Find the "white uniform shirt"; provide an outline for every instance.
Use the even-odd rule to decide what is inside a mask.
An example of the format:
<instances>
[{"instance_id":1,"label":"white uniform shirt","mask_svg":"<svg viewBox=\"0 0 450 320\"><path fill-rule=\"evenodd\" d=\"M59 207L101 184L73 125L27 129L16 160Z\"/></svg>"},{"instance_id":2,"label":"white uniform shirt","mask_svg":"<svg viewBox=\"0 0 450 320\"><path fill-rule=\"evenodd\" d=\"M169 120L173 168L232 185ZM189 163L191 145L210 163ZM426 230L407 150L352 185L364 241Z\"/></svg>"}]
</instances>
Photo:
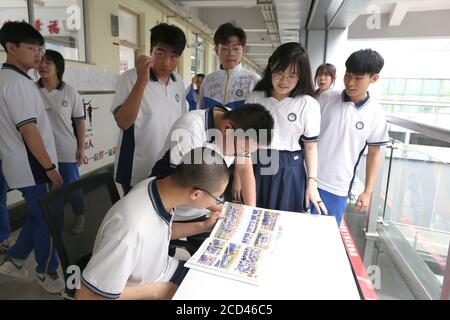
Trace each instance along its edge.
<instances>
[{"instance_id":1,"label":"white uniform shirt","mask_svg":"<svg viewBox=\"0 0 450 320\"><path fill-rule=\"evenodd\" d=\"M151 170L159 155L164 144L164 142L172 126L181 115L187 112L185 97L185 90L182 78L177 74L172 74L167 85L159 81L152 75L145 89L138 115L133 125L126 131L121 130L118 145L118 150L115 161L115 171L116 181L133 186L139 182L149 177ZM112 107L112 112L115 113L125 101L128 97L137 79L136 69L131 69L122 74L118 83Z\"/></svg>"},{"instance_id":2,"label":"white uniform shirt","mask_svg":"<svg viewBox=\"0 0 450 320\"><path fill-rule=\"evenodd\" d=\"M301 149L299 144L300 140L307 142L319 141L320 125L320 107L317 101L313 98L307 95L295 97L289 97L285 98L280 101L270 96L265 91L253 91L247 98L246 103L258 103L264 106L271 114L274 119L274 128L272 142L270 148L285 151L296 151Z\"/></svg>"},{"instance_id":3,"label":"white uniform shirt","mask_svg":"<svg viewBox=\"0 0 450 320\"><path fill-rule=\"evenodd\" d=\"M80 96L76 90L68 84L61 82L56 89L49 92L45 89L39 80L37 83L40 89L41 95L53 130L57 154L58 162L69 163L76 163L76 154L78 147L75 125L74 120L85 119L85 110Z\"/></svg>"},{"instance_id":4,"label":"white uniform shirt","mask_svg":"<svg viewBox=\"0 0 450 320\"><path fill-rule=\"evenodd\" d=\"M26 145L19 129L22 126L29 123L35 123L44 143L44 146L52 162L57 164L57 159L53 134L49 119L45 110L39 90L32 79L26 74L14 66L4 63L0 72L0 153L2 156L2 171L10 188L22 188L50 182L43 168L32 154Z\"/></svg>"},{"instance_id":5,"label":"white uniform shirt","mask_svg":"<svg viewBox=\"0 0 450 320\"><path fill-rule=\"evenodd\" d=\"M181 163L183 156L193 149L201 147L207 147L214 150L223 157L228 167L234 162L234 157L224 156L219 148L214 141L214 134L219 132L213 128L215 128L213 113L214 107L206 110L195 110L186 114L177 120L166 140L164 150L160 155L159 160L153 168L152 175L159 176L166 176L170 174L177 165ZM195 219L201 217L206 213L206 209L197 209L183 206L175 209L174 221L185 221Z\"/></svg>"},{"instance_id":6,"label":"white uniform shirt","mask_svg":"<svg viewBox=\"0 0 450 320\"><path fill-rule=\"evenodd\" d=\"M389 142L387 123L384 112L381 106L372 99L369 94L364 100L355 104L350 101L344 90L343 92L330 91L320 95L318 99L321 109L321 138L318 144L318 187L324 190L339 196L347 196L354 178L357 165L367 146L383 145Z\"/></svg>"},{"instance_id":7,"label":"white uniform shirt","mask_svg":"<svg viewBox=\"0 0 450 320\"><path fill-rule=\"evenodd\" d=\"M234 69L226 70L222 69L206 76L203 81L200 89L199 98L199 109L205 109L220 105L224 106L230 109L234 109L243 105L247 96L248 96L260 79L258 75L250 71L243 68L241 64L238 64Z\"/></svg>"},{"instance_id":8,"label":"white uniform shirt","mask_svg":"<svg viewBox=\"0 0 450 320\"><path fill-rule=\"evenodd\" d=\"M165 210L156 186L156 179L146 179L135 186L128 195L114 205L107 213L97 233L92 257L83 272L81 281L89 289L95 293L110 299L118 298L126 286L141 285L156 282L169 282L178 266L178 260L169 256L168 251L171 236L172 214Z\"/></svg>"}]
</instances>

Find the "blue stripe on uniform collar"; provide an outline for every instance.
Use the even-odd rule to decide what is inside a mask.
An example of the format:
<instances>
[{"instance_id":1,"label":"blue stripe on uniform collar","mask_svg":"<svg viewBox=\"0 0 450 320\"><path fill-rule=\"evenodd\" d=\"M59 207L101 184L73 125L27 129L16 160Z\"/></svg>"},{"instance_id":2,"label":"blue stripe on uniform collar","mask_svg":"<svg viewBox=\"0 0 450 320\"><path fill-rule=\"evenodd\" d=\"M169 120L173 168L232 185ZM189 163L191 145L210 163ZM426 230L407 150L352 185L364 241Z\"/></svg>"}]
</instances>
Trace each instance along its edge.
<instances>
[{"instance_id":1,"label":"blue stripe on uniform collar","mask_svg":"<svg viewBox=\"0 0 450 320\"><path fill-rule=\"evenodd\" d=\"M156 211L163 220L168 224L170 224L172 218L171 214L167 212L163 205L157 186L156 182L158 178L155 179L149 182L148 188L149 196Z\"/></svg>"},{"instance_id":2,"label":"blue stripe on uniform collar","mask_svg":"<svg viewBox=\"0 0 450 320\"><path fill-rule=\"evenodd\" d=\"M18 68L14 65L7 63L3 63L2 68L3 69L7 69L15 71L31 80L33 80L30 76L23 71Z\"/></svg>"},{"instance_id":3,"label":"blue stripe on uniform collar","mask_svg":"<svg viewBox=\"0 0 450 320\"><path fill-rule=\"evenodd\" d=\"M358 103L354 103L355 107L359 108L358 109L362 107L367 103L370 98L370 96L369 92L367 92L367 96L362 100L357 102ZM352 102L350 97L349 97L344 89L342 92L342 101L345 102Z\"/></svg>"}]
</instances>

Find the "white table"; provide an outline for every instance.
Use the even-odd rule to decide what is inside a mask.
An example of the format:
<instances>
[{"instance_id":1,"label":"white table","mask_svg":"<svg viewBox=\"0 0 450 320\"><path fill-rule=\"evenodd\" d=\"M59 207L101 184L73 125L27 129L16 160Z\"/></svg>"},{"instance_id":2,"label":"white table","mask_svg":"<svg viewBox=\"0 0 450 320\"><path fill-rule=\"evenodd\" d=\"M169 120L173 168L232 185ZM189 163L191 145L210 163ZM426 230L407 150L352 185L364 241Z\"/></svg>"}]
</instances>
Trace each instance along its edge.
<instances>
[{"instance_id":1,"label":"white table","mask_svg":"<svg viewBox=\"0 0 450 320\"><path fill-rule=\"evenodd\" d=\"M357 287L345 249L334 217L287 213L280 216L283 229L282 236L278 239L276 248L272 255L265 261L260 272L260 284L256 286L238 281L191 269L186 276L175 295L173 299L182 300L225 300L254 299L258 300L271 299L360 299Z\"/></svg>"}]
</instances>

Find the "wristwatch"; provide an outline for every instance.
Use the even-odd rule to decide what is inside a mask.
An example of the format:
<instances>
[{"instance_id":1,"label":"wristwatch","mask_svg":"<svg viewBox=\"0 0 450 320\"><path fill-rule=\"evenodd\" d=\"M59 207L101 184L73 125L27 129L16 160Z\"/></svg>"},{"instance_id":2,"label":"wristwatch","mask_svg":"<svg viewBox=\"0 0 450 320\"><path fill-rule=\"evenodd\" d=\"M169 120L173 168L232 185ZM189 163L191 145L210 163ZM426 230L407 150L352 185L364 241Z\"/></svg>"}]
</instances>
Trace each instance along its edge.
<instances>
[{"instance_id":1,"label":"wristwatch","mask_svg":"<svg viewBox=\"0 0 450 320\"><path fill-rule=\"evenodd\" d=\"M53 162L51 166L52 167L46 168L44 168L45 173L46 172L51 171L57 168L56 167L56 166Z\"/></svg>"}]
</instances>

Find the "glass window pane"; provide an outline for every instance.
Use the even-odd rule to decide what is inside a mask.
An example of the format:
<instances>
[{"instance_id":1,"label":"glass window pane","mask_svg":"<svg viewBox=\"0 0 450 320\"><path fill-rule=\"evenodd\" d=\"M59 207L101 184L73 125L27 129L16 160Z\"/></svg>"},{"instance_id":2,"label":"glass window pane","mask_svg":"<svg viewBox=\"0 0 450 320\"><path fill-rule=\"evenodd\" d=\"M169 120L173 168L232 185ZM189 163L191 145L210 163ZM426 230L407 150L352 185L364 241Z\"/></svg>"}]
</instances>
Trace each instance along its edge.
<instances>
[{"instance_id":1,"label":"glass window pane","mask_svg":"<svg viewBox=\"0 0 450 320\"><path fill-rule=\"evenodd\" d=\"M121 40L125 40L133 44L139 45L138 34L138 28L139 20L138 15L132 13L126 10L119 9L119 37Z\"/></svg>"},{"instance_id":2,"label":"glass window pane","mask_svg":"<svg viewBox=\"0 0 450 320\"><path fill-rule=\"evenodd\" d=\"M406 84L405 94L408 95L415 95L419 96L421 95L422 87L422 79L407 79Z\"/></svg>"},{"instance_id":3,"label":"glass window pane","mask_svg":"<svg viewBox=\"0 0 450 320\"><path fill-rule=\"evenodd\" d=\"M388 90L389 94L394 95L403 95L405 86L405 79L390 79L389 84L389 88Z\"/></svg>"},{"instance_id":4,"label":"glass window pane","mask_svg":"<svg viewBox=\"0 0 450 320\"><path fill-rule=\"evenodd\" d=\"M78 61L85 61L84 23L83 10L83 0L40 0L34 2L34 26L44 37L46 41L45 47L60 52L66 59Z\"/></svg>"},{"instance_id":5,"label":"glass window pane","mask_svg":"<svg viewBox=\"0 0 450 320\"><path fill-rule=\"evenodd\" d=\"M27 5L26 1L20 0L2 0L0 8L0 27L4 25L6 22L13 21L23 21L28 22L28 14ZM0 46L0 50L4 52L4 47Z\"/></svg>"},{"instance_id":6,"label":"glass window pane","mask_svg":"<svg viewBox=\"0 0 450 320\"><path fill-rule=\"evenodd\" d=\"M440 96L441 95L443 97L450 98L450 80L443 80L441 84Z\"/></svg>"},{"instance_id":7,"label":"glass window pane","mask_svg":"<svg viewBox=\"0 0 450 320\"><path fill-rule=\"evenodd\" d=\"M122 73L126 71L135 67L135 49L124 46L120 46L120 73Z\"/></svg>"},{"instance_id":8,"label":"glass window pane","mask_svg":"<svg viewBox=\"0 0 450 320\"><path fill-rule=\"evenodd\" d=\"M439 94L440 88L440 80L435 80L428 79L423 81L423 95L430 96L436 96L436 98Z\"/></svg>"}]
</instances>

